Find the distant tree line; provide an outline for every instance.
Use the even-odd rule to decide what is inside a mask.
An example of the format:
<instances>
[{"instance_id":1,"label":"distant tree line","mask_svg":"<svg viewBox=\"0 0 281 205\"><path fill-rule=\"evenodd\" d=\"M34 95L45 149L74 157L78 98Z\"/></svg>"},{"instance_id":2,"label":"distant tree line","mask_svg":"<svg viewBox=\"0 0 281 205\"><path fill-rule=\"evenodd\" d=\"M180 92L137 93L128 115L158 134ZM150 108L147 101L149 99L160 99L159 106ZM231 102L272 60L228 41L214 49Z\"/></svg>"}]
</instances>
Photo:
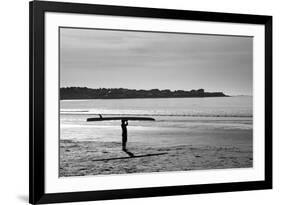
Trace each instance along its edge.
<instances>
[{"instance_id":1,"label":"distant tree line","mask_svg":"<svg viewBox=\"0 0 281 205\"><path fill-rule=\"evenodd\" d=\"M142 89L138 90L134 89L116 88L103 88L93 89L85 87L66 87L64 88L60 88L60 99L113 99L136 98L176 98L199 97L224 97L228 96L221 92L205 92L204 89L192 90L189 91L179 90L172 91L168 89L162 90L156 89L144 90Z\"/></svg>"}]
</instances>

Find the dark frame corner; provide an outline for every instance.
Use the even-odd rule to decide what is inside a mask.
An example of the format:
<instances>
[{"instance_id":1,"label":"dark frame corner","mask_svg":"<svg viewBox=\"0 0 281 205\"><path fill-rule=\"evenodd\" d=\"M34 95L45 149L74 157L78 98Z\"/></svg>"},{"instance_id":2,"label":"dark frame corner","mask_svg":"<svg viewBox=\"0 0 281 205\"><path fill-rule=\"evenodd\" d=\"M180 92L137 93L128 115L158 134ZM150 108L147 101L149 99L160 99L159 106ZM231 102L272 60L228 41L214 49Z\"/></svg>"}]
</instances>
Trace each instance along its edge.
<instances>
[{"instance_id":1,"label":"dark frame corner","mask_svg":"<svg viewBox=\"0 0 281 205\"><path fill-rule=\"evenodd\" d=\"M268 189L272 189L272 16L223 13L176 10L129 7L117 6L110 6L86 4L38 1L32 1L29 5L29 41L30 81L29 90L30 94L29 121L30 125L29 130L30 134L29 153L30 151L29 164L29 203L34 204L83 201L113 199L147 197L175 195L206 193L238 191ZM67 193L45 193L45 183L44 178L45 174L44 155L44 128L44 111L45 103L44 88L44 16L45 12L60 12L109 15L118 16L127 16L156 18L189 20L216 21L234 23L260 24L265 26L265 78L266 82L265 103L265 181L257 181L230 183L214 184L192 185L162 187L129 189L100 191L94 191Z\"/></svg>"}]
</instances>

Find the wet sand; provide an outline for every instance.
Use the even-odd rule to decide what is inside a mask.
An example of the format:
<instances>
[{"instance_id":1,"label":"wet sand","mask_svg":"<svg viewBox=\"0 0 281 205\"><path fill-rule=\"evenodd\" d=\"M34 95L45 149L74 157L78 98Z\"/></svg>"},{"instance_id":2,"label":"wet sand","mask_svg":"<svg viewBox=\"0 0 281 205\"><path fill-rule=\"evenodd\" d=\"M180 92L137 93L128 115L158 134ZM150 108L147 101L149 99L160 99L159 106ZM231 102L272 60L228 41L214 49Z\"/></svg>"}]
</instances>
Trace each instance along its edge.
<instances>
[{"instance_id":1,"label":"wet sand","mask_svg":"<svg viewBox=\"0 0 281 205\"><path fill-rule=\"evenodd\" d=\"M74 176L95 175L120 174L133 173L155 172L172 171L201 170L212 169L241 168L253 167L253 157L252 146L248 144L238 145L175 145L153 146L137 143L128 143L128 150L134 154L137 158L130 158L126 153L121 150L121 142L80 141L68 140L60 140L60 169L59 173L60 177ZM159 154L161 155L149 156L144 156L152 154Z\"/></svg>"}]
</instances>

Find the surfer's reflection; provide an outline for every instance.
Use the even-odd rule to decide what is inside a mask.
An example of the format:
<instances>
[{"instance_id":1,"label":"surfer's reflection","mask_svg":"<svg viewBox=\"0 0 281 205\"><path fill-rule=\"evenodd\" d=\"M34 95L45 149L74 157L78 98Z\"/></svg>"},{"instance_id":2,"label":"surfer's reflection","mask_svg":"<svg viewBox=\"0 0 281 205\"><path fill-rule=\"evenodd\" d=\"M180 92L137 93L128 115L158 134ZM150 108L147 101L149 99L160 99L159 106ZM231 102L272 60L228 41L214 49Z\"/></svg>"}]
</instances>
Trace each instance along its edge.
<instances>
[{"instance_id":1,"label":"surfer's reflection","mask_svg":"<svg viewBox=\"0 0 281 205\"><path fill-rule=\"evenodd\" d=\"M122 136L122 150L127 153L131 158L132 156L133 158L134 154L128 151L126 147L127 141L127 131L128 121L126 120L121 120Z\"/></svg>"}]
</instances>

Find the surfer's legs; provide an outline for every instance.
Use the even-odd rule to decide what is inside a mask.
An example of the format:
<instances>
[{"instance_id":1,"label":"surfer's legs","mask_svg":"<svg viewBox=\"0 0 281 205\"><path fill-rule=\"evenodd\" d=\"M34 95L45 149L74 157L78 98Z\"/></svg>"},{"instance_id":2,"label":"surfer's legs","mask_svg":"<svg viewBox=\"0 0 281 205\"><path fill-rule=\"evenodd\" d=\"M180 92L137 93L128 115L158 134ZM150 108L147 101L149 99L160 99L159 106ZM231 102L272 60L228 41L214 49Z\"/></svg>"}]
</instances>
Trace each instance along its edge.
<instances>
[{"instance_id":1,"label":"surfer's legs","mask_svg":"<svg viewBox=\"0 0 281 205\"><path fill-rule=\"evenodd\" d=\"M123 132L122 137L122 149L125 150L126 150L127 138L127 134L126 136Z\"/></svg>"},{"instance_id":2,"label":"surfer's legs","mask_svg":"<svg viewBox=\"0 0 281 205\"><path fill-rule=\"evenodd\" d=\"M134 157L134 154L132 152L128 151L126 147L127 139L127 135L122 135L122 150L127 153L130 157Z\"/></svg>"}]
</instances>

